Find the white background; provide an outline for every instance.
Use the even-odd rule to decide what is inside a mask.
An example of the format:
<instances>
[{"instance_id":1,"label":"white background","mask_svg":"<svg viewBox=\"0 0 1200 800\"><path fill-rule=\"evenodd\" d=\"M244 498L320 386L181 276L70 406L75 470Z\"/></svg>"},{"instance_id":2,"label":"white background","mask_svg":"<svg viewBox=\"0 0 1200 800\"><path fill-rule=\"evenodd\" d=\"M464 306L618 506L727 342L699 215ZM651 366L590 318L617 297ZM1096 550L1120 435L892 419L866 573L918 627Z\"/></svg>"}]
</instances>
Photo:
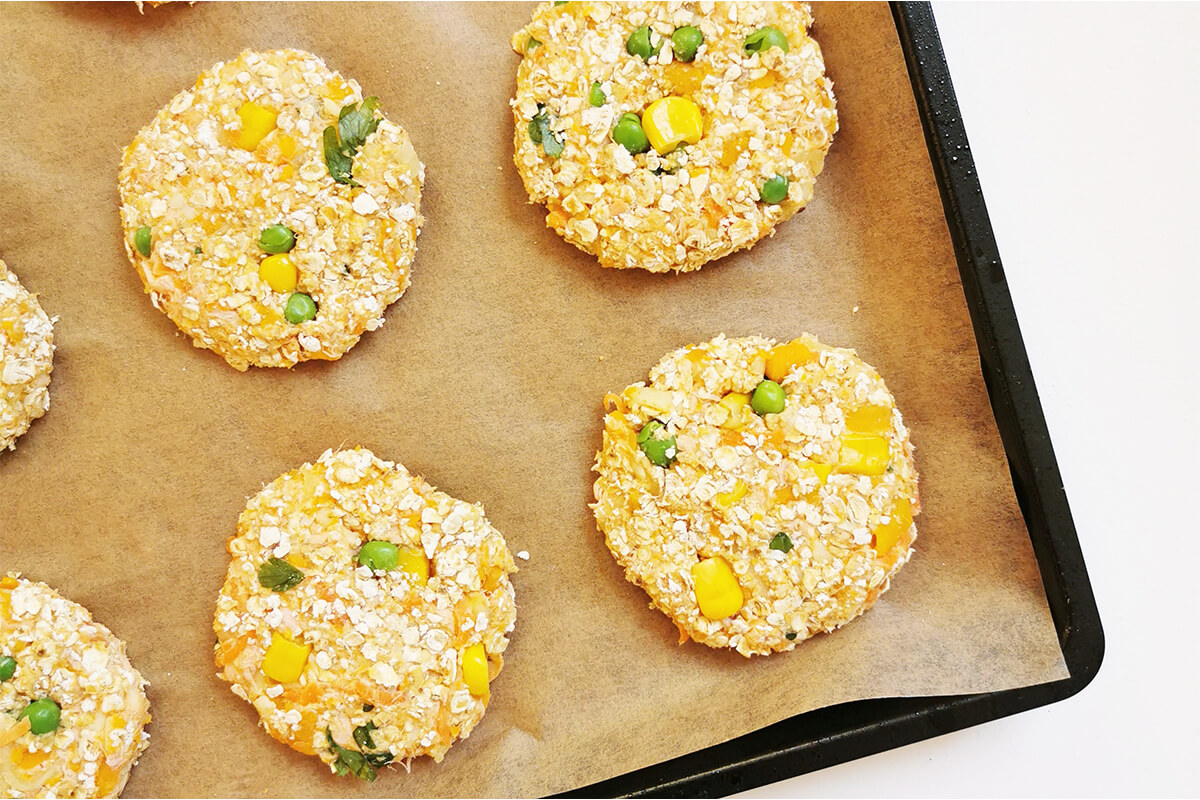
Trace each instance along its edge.
<instances>
[{"instance_id":1,"label":"white background","mask_svg":"<svg viewBox=\"0 0 1200 800\"><path fill-rule=\"evenodd\" d=\"M1080 694L1060 703L754 790L746 796L1200 796L1200 627L1196 581L1200 568L1200 416L1197 412L1200 356L1200 4L937 3L934 12L1103 623L1107 651L1097 678Z\"/></svg>"}]
</instances>

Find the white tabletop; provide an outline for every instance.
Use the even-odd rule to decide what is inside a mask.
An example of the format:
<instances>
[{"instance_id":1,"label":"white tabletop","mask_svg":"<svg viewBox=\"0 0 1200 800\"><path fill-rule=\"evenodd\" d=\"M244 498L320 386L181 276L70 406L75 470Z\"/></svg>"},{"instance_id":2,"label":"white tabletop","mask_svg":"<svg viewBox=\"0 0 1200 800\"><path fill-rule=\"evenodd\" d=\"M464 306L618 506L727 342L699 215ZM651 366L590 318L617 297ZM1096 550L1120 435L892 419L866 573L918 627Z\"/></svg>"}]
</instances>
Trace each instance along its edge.
<instances>
[{"instance_id":1,"label":"white tabletop","mask_svg":"<svg viewBox=\"0 0 1200 800\"><path fill-rule=\"evenodd\" d=\"M1196 601L1200 521L1189 505L1200 496L1200 334L1200 5L937 3L934 12L1103 623L1107 650L1098 676L1081 694L1060 703L754 790L746 796L1200 796L1200 604Z\"/></svg>"}]
</instances>

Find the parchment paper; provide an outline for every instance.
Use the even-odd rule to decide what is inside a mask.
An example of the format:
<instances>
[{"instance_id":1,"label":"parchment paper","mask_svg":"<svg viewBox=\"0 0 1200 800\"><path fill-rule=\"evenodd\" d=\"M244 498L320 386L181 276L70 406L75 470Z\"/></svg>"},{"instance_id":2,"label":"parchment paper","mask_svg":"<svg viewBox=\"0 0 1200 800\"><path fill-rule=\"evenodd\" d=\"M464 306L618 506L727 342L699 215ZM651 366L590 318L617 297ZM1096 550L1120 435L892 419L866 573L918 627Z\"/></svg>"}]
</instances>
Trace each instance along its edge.
<instances>
[{"instance_id":1,"label":"parchment paper","mask_svg":"<svg viewBox=\"0 0 1200 800\"><path fill-rule=\"evenodd\" d=\"M705 747L813 708L860 698L998 690L1063 678L1065 670L980 373L977 351L893 22L886 5L817 5L815 30L835 82L841 125L811 206L753 249L681 277L605 270L544 227L544 209L529 205L511 161L511 98L517 62L507 40L531 15L532 5L177 4L139 14L123 5L1 6L0 253L58 321L51 411L0 460L0 567L52 583L127 640L132 661L151 682L152 741L128 785L126 796L282 795L531 795L569 789ZM642 378L664 352L723 333L791 338L804 330L857 351L884 374L911 429L922 477L918 553L865 618L786 654L751 660L691 643L677 647L675 628L621 575L589 513L592 459L601 439L601 396ZM247 498L280 474L335 446L359 444L404 464L455 496L482 503L513 549L532 554L517 576L518 623L483 723L438 766L426 758L369 784L331 776L323 765L275 742L256 727L256 713L213 676L211 614L228 563L224 545ZM149 301L122 250L116 179L121 150L160 107L214 63L250 47L308 49L382 99L385 112L409 129L428 174L412 288L389 312L387 323L338 362L238 373L182 335Z\"/></svg>"}]
</instances>

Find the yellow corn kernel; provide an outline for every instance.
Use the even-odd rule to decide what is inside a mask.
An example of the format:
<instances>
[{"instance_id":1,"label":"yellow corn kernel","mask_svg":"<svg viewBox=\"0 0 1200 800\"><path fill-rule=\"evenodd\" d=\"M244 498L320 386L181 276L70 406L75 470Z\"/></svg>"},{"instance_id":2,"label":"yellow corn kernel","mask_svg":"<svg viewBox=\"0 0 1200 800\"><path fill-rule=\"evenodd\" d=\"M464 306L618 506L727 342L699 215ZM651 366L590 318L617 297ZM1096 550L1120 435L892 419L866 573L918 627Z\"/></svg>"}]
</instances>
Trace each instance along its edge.
<instances>
[{"instance_id":1,"label":"yellow corn kernel","mask_svg":"<svg viewBox=\"0 0 1200 800\"><path fill-rule=\"evenodd\" d=\"M777 346L768 353L765 370L766 378L779 383L797 367L807 363L815 358L815 353L806 345L802 339L797 339L787 343Z\"/></svg>"},{"instance_id":2,"label":"yellow corn kernel","mask_svg":"<svg viewBox=\"0 0 1200 800\"><path fill-rule=\"evenodd\" d=\"M289 255L283 253L268 256L260 263L258 274L274 291L284 293L292 293L298 285L298 270Z\"/></svg>"},{"instance_id":3,"label":"yellow corn kernel","mask_svg":"<svg viewBox=\"0 0 1200 800\"><path fill-rule=\"evenodd\" d=\"M241 120L241 130L235 135L234 142L237 147L251 151L255 150L264 138L276 127L278 113L252 102L247 102L242 104L237 113Z\"/></svg>"},{"instance_id":4,"label":"yellow corn kernel","mask_svg":"<svg viewBox=\"0 0 1200 800\"><path fill-rule=\"evenodd\" d=\"M912 524L912 512L910 502L905 498L899 498L890 515L890 520L887 524L878 526L873 532L872 545L879 555L889 552Z\"/></svg>"},{"instance_id":5,"label":"yellow corn kernel","mask_svg":"<svg viewBox=\"0 0 1200 800\"><path fill-rule=\"evenodd\" d=\"M667 413L672 408L673 396L669 391L656 389L648 387L636 387L633 391L631 399L634 406L648 411L655 415Z\"/></svg>"},{"instance_id":6,"label":"yellow corn kernel","mask_svg":"<svg viewBox=\"0 0 1200 800\"><path fill-rule=\"evenodd\" d=\"M846 415L846 425L849 430L857 433L881 435L887 434L891 429L891 420L892 412L889 407L868 405Z\"/></svg>"},{"instance_id":7,"label":"yellow corn kernel","mask_svg":"<svg viewBox=\"0 0 1200 800\"><path fill-rule=\"evenodd\" d=\"M462 652L462 667L463 679L472 695L486 699L489 693L489 672L487 655L483 643L467 646Z\"/></svg>"},{"instance_id":8,"label":"yellow corn kernel","mask_svg":"<svg viewBox=\"0 0 1200 800\"><path fill-rule=\"evenodd\" d=\"M262 671L268 677L280 683L292 683L298 680L303 671L311 651L311 646L299 644L277 632L272 634L272 641L266 652L262 664Z\"/></svg>"},{"instance_id":9,"label":"yellow corn kernel","mask_svg":"<svg viewBox=\"0 0 1200 800\"><path fill-rule=\"evenodd\" d=\"M11 589L15 588L19 585L17 579L10 576L6 576L0 579L0 589Z\"/></svg>"},{"instance_id":10,"label":"yellow corn kernel","mask_svg":"<svg viewBox=\"0 0 1200 800\"><path fill-rule=\"evenodd\" d=\"M723 619L738 612L744 603L744 595L731 566L723 557L717 556L700 561L691 568L695 589L695 595L701 611L706 617L715 620Z\"/></svg>"},{"instance_id":11,"label":"yellow corn kernel","mask_svg":"<svg viewBox=\"0 0 1200 800\"><path fill-rule=\"evenodd\" d=\"M0 330L5 331L10 342L14 344L20 344L23 340L24 336L22 328L18 319L14 318L6 318L0 321Z\"/></svg>"},{"instance_id":12,"label":"yellow corn kernel","mask_svg":"<svg viewBox=\"0 0 1200 800\"><path fill-rule=\"evenodd\" d=\"M430 572L429 560L424 553L413 548L399 548L398 557L398 568L403 571L417 578L418 582L423 586L427 583Z\"/></svg>"},{"instance_id":13,"label":"yellow corn kernel","mask_svg":"<svg viewBox=\"0 0 1200 800\"><path fill-rule=\"evenodd\" d=\"M727 394L719 401L718 405L726 409L728 416L719 426L728 429L741 429L749 420L749 408L750 395L746 393L731 392Z\"/></svg>"},{"instance_id":14,"label":"yellow corn kernel","mask_svg":"<svg viewBox=\"0 0 1200 800\"><path fill-rule=\"evenodd\" d=\"M283 158L290 159L294 155L296 147L295 141L292 137L285 134L282 134L277 137L276 143Z\"/></svg>"},{"instance_id":15,"label":"yellow corn kernel","mask_svg":"<svg viewBox=\"0 0 1200 800\"><path fill-rule=\"evenodd\" d=\"M694 144L699 142L703 132L703 123L701 111L695 103L683 97L669 96L655 101L648 106L642 116L642 126L650 143L660 155L671 152L683 142Z\"/></svg>"},{"instance_id":16,"label":"yellow corn kernel","mask_svg":"<svg viewBox=\"0 0 1200 800\"><path fill-rule=\"evenodd\" d=\"M866 475L883 475L890 461L888 441L880 436L852 433L847 433L841 437L841 449L837 471L841 473L850 473Z\"/></svg>"},{"instance_id":17,"label":"yellow corn kernel","mask_svg":"<svg viewBox=\"0 0 1200 800\"><path fill-rule=\"evenodd\" d=\"M668 83L671 87L673 92L678 95L693 95L701 89L705 73L702 67L693 63L674 61L663 69Z\"/></svg>"},{"instance_id":18,"label":"yellow corn kernel","mask_svg":"<svg viewBox=\"0 0 1200 800\"><path fill-rule=\"evenodd\" d=\"M819 480L821 486L825 485L829 476L833 470L834 466L830 464L825 464L808 461L800 462L800 466L809 469L815 473Z\"/></svg>"},{"instance_id":19,"label":"yellow corn kernel","mask_svg":"<svg viewBox=\"0 0 1200 800\"><path fill-rule=\"evenodd\" d=\"M733 489L728 492L719 493L715 496L714 501L717 505L725 509L729 509L732 505L745 496L748 490L744 482L738 480Z\"/></svg>"}]
</instances>

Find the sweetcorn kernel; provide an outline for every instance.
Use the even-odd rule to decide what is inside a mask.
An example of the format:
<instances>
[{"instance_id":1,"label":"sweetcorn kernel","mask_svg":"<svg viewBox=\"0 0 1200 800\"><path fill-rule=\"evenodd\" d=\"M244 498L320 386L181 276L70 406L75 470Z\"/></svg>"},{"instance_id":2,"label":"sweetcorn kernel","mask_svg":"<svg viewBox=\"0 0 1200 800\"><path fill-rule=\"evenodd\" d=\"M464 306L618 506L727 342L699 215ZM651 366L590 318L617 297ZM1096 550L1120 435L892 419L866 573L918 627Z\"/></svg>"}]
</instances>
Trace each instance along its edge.
<instances>
[{"instance_id":1,"label":"sweetcorn kernel","mask_svg":"<svg viewBox=\"0 0 1200 800\"><path fill-rule=\"evenodd\" d=\"M697 144L703 133L703 121L701 112L698 106L688 98L669 96L655 101L648 106L642 117L642 126L647 138L658 154L664 155L674 150L682 143Z\"/></svg>"},{"instance_id":2,"label":"sweetcorn kernel","mask_svg":"<svg viewBox=\"0 0 1200 800\"><path fill-rule=\"evenodd\" d=\"M713 620L722 619L738 612L744 603L743 592L730 564L721 555L700 561L691 568L695 589L696 598L702 614Z\"/></svg>"},{"instance_id":3,"label":"sweetcorn kernel","mask_svg":"<svg viewBox=\"0 0 1200 800\"><path fill-rule=\"evenodd\" d=\"M258 274L275 292L288 293L293 292L298 284L298 270L291 258L286 254L277 254L266 257L260 264Z\"/></svg>"},{"instance_id":4,"label":"sweetcorn kernel","mask_svg":"<svg viewBox=\"0 0 1200 800\"><path fill-rule=\"evenodd\" d=\"M253 102L247 102L242 104L237 113L241 120L241 130L235 135L234 142L237 147L251 151L255 150L262 141L276 126L278 113Z\"/></svg>"},{"instance_id":5,"label":"sweetcorn kernel","mask_svg":"<svg viewBox=\"0 0 1200 800\"><path fill-rule=\"evenodd\" d=\"M429 560L423 552L413 548L403 547L398 550L398 569L415 577L421 585L426 585L430 574Z\"/></svg>"},{"instance_id":6,"label":"sweetcorn kernel","mask_svg":"<svg viewBox=\"0 0 1200 800\"><path fill-rule=\"evenodd\" d=\"M741 429L750 419L750 413L749 409L750 395L746 393L731 392L727 394L717 403L727 411L727 415L720 427L728 429Z\"/></svg>"},{"instance_id":7,"label":"sweetcorn kernel","mask_svg":"<svg viewBox=\"0 0 1200 800\"><path fill-rule=\"evenodd\" d=\"M262 664L262 671L268 677L280 683L292 683L298 680L306 665L312 646L297 643L277 632L272 634L272 641L265 654Z\"/></svg>"},{"instance_id":8,"label":"sweetcorn kernel","mask_svg":"<svg viewBox=\"0 0 1200 800\"><path fill-rule=\"evenodd\" d=\"M462 664L463 678L471 694L477 697L487 697L489 692L489 676L487 655L483 644L474 644L463 649L462 656Z\"/></svg>"}]
</instances>

